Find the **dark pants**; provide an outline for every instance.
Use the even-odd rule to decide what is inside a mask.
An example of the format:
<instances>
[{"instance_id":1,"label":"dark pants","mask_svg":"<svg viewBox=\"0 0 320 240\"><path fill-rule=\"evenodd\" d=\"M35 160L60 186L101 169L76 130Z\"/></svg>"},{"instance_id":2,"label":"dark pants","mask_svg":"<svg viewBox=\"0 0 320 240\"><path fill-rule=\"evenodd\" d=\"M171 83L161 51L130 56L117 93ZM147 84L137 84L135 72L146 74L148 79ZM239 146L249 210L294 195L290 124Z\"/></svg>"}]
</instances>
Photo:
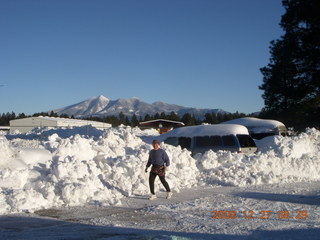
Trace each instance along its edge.
<instances>
[{"instance_id":1,"label":"dark pants","mask_svg":"<svg viewBox=\"0 0 320 240\"><path fill-rule=\"evenodd\" d=\"M155 179L157 175L159 176L161 182L165 188L167 192L170 192L171 191L169 186L166 180L165 181L165 176L161 176L157 174L158 173L150 172L149 178L149 182L150 190L151 194L155 194L154 189L154 185Z\"/></svg>"}]
</instances>

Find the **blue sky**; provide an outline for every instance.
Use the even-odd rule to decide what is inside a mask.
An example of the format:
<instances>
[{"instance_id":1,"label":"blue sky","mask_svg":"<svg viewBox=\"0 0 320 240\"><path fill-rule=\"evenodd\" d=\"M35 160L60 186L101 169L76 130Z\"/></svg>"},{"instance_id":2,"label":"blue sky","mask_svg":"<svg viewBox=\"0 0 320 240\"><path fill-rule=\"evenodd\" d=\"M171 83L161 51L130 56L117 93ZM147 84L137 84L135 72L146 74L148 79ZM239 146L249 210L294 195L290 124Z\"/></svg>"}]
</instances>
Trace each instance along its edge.
<instances>
[{"instance_id":1,"label":"blue sky","mask_svg":"<svg viewBox=\"0 0 320 240\"><path fill-rule=\"evenodd\" d=\"M259 69L269 63L269 42L283 35L279 23L284 10L280 0L13 0L0 0L0 86L0 113L10 112L31 114L67 106L100 95L112 99L137 97L149 103L159 101L191 107L204 108L219 108L231 112L251 113L260 110L263 106L262 91L257 88L262 82L262 76Z\"/></svg>"}]
</instances>

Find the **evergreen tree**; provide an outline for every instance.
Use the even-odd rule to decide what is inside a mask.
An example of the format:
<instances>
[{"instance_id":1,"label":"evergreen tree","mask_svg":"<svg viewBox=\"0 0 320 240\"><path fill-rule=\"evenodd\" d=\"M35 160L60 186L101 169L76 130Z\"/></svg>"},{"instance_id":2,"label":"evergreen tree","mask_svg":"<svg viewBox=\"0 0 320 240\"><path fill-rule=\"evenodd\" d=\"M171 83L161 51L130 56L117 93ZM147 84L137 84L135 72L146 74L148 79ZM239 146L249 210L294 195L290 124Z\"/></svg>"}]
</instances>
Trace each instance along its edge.
<instances>
[{"instance_id":1,"label":"evergreen tree","mask_svg":"<svg viewBox=\"0 0 320 240\"><path fill-rule=\"evenodd\" d=\"M189 114L191 113L186 113L186 115L185 113L181 119L182 122L187 126L191 126L196 124L196 121L194 115Z\"/></svg>"},{"instance_id":2,"label":"evergreen tree","mask_svg":"<svg viewBox=\"0 0 320 240\"><path fill-rule=\"evenodd\" d=\"M144 121L148 121L152 120L151 116L148 114L146 114L144 118Z\"/></svg>"},{"instance_id":3,"label":"evergreen tree","mask_svg":"<svg viewBox=\"0 0 320 240\"><path fill-rule=\"evenodd\" d=\"M135 114L133 114L131 121L131 126L134 127L138 126L139 124L139 122Z\"/></svg>"},{"instance_id":4,"label":"evergreen tree","mask_svg":"<svg viewBox=\"0 0 320 240\"><path fill-rule=\"evenodd\" d=\"M121 124L125 125L126 123L126 117L123 112L120 112L119 115L119 124Z\"/></svg>"},{"instance_id":5,"label":"evergreen tree","mask_svg":"<svg viewBox=\"0 0 320 240\"><path fill-rule=\"evenodd\" d=\"M19 115L18 113L17 119L20 119L28 117L23 113L20 113Z\"/></svg>"},{"instance_id":6,"label":"evergreen tree","mask_svg":"<svg viewBox=\"0 0 320 240\"><path fill-rule=\"evenodd\" d=\"M3 113L0 118L0 126L6 126L10 124L6 121L5 114Z\"/></svg>"},{"instance_id":7,"label":"evergreen tree","mask_svg":"<svg viewBox=\"0 0 320 240\"><path fill-rule=\"evenodd\" d=\"M34 117L43 116L48 116L50 115L46 112L42 112L38 113L34 113L32 116Z\"/></svg>"},{"instance_id":8,"label":"evergreen tree","mask_svg":"<svg viewBox=\"0 0 320 240\"><path fill-rule=\"evenodd\" d=\"M159 118L162 119L167 119L168 118L166 114L163 112L161 113Z\"/></svg>"},{"instance_id":9,"label":"evergreen tree","mask_svg":"<svg viewBox=\"0 0 320 240\"><path fill-rule=\"evenodd\" d=\"M71 118L67 115L69 114L61 114L59 117L61 118ZM57 113L55 113L51 116L56 117L58 117L58 116ZM50 113L50 115L51 115L51 114ZM97 119L97 121L98 121L98 120Z\"/></svg>"},{"instance_id":10,"label":"evergreen tree","mask_svg":"<svg viewBox=\"0 0 320 240\"><path fill-rule=\"evenodd\" d=\"M212 124L217 124L218 123L217 114L215 113L210 114L212 115Z\"/></svg>"},{"instance_id":11,"label":"evergreen tree","mask_svg":"<svg viewBox=\"0 0 320 240\"><path fill-rule=\"evenodd\" d=\"M283 5L286 11L282 17L280 25L286 33L278 40L271 41L270 53L271 55L270 62L267 66L260 69L263 75L263 83L259 88L264 91L263 96L265 107L262 116L276 117L290 125L300 128L308 126L319 126L318 122L320 111L320 45L320 0L283 0Z\"/></svg>"},{"instance_id":12,"label":"evergreen tree","mask_svg":"<svg viewBox=\"0 0 320 240\"><path fill-rule=\"evenodd\" d=\"M210 113L206 113L205 116L204 122L206 123L213 124L214 123L213 120L213 115Z\"/></svg>"},{"instance_id":13,"label":"evergreen tree","mask_svg":"<svg viewBox=\"0 0 320 240\"><path fill-rule=\"evenodd\" d=\"M173 121L180 121L181 120L180 117L175 113L177 112L172 111L168 117L167 118Z\"/></svg>"},{"instance_id":14,"label":"evergreen tree","mask_svg":"<svg viewBox=\"0 0 320 240\"><path fill-rule=\"evenodd\" d=\"M3 113L0 119L0 126L9 126L9 124L11 120L15 120L16 118L16 114L13 112L9 113L8 111L6 114Z\"/></svg>"},{"instance_id":15,"label":"evergreen tree","mask_svg":"<svg viewBox=\"0 0 320 240\"><path fill-rule=\"evenodd\" d=\"M154 119L160 119L161 118L159 113L156 113L153 118Z\"/></svg>"},{"instance_id":16,"label":"evergreen tree","mask_svg":"<svg viewBox=\"0 0 320 240\"><path fill-rule=\"evenodd\" d=\"M108 116L105 118L105 122L110 124L114 127L115 127L119 125L120 125L119 119L115 116L113 114L112 116Z\"/></svg>"},{"instance_id":17,"label":"evergreen tree","mask_svg":"<svg viewBox=\"0 0 320 240\"><path fill-rule=\"evenodd\" d=\"M15 120L16 118L16 114L13 112L11 112L9 120Z\"/></svg>"},{"instance_id":18,"label":"evergreen tree","mask_svg":"<svg viewBox=\"0 0 320 240\"><path fill-rule=\"evenodd\" d=\"M58 114L53 111L51 111L49 116L52 117L58 117Z\"/></svg>"},{"instance_id":19,"label":"evergreen tree","mask_svg":"<svg viewBox=\"0 0 320 240\"><path fill-rule=\"evenodd\" d=\"M131 125L131 123L128 117L126 115L124 125L129 126Z\"/></svg>"}]
</instances>

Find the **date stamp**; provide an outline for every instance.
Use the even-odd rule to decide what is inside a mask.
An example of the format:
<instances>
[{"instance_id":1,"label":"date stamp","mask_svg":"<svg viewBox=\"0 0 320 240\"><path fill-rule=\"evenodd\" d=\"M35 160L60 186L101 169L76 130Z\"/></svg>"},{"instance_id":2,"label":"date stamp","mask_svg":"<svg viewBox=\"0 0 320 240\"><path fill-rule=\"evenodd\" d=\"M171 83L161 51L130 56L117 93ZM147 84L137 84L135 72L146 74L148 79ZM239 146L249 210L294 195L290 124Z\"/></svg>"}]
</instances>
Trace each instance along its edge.
<instances>
[{"instance_id":1,"label":"date stamp","mask_svg":"<svg viewBox=\"0 0 320 240\"><path fill-rule=\"evenodd\" d=\"M308 211L304 210L290 211L286 210L274 211L268 210L254 211L250 210L246 211L240 211L228 210L222 211L214 210L216 211L212 211L212 219L240 219L238 218L247 219L262 219L262 220L275 218L276 219L307 219L309 214Z\"/></svg>"}]
</instances>

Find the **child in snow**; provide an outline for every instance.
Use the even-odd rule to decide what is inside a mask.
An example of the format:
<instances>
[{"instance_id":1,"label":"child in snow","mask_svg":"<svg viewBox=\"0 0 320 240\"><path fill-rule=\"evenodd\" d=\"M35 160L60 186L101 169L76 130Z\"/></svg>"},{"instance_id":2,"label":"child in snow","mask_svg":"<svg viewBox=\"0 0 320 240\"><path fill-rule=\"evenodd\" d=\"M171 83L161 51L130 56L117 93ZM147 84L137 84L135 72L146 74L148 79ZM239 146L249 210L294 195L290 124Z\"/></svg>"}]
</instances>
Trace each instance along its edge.
<instances>
[{"instance_id":1,"label":"child in snow","mask_svg":"<svg viewBox=\"0 0 320 240\"><path fill-rule=\"evenodd\" d=\"M149 156L145 171L146 172L148 171L148 167L152 166L149 177L149 183L151 195L148 200L153 200L157 198L154 191L154 184L156 176L159 176L161 182L165 188L167 192L167 199L170 199L172 195L169 185L165 179L165 169L170 165L170 161L168 156L166 152L162 149L160 147L160 141L158 140L153 140L152 144L154 149L149 152Z\"/></svg>"}]
</instances>

